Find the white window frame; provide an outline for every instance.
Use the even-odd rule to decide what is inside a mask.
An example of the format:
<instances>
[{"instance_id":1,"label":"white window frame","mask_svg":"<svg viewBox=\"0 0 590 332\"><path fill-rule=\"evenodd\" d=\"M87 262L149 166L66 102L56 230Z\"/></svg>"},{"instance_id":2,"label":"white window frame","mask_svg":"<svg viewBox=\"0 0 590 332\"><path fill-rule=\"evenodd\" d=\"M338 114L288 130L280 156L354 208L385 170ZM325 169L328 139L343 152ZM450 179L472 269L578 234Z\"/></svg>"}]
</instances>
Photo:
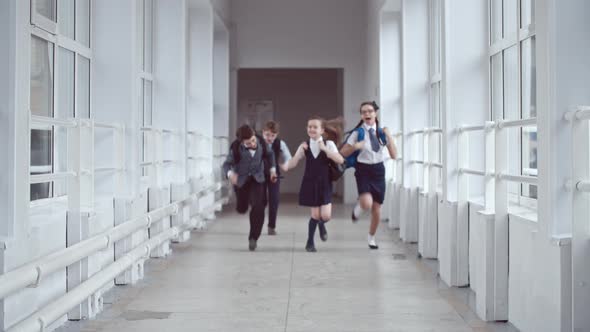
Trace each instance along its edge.
<instances>
[{"instance_id":1,"label":"white window frame","mask_svg":"<svg viewBox=\"0 0 590 332\"><path fill-rule=\"evenodd\" d=\"M519 117L523 119L522 94L523 79L522 74L522 42L536 36L536 31L534 21L526 26L521 27L522 7L522 0L488 0L489 20L489 41L490 81L490 94L492 101L490 105L490 120L495 121L497 117L494 113L494 95L493 91L495 83L493 60L493 56L503 56L503 52L513 47L517 47L518 60L517 64L518 80L518 105ZM517 29L507 34L504 28L504 11L502 10L502 16L499 18L503 33L502 38L493 42L494 38L493 26L496 18L494 14L493 6L495 1L502 1L502 8L507 3L512 3L517 7L516 22L515 22ZM513 192L509 192L509 201L515 204L522 205L531 208L536 209L537 205L537 199L523 195L524 190L524 186L530 186L527 184L520 184L518 195ZM518 155L520 156L518 161L520 172L524 175L536 176L536 170L528 169L530 174L524 174L523 169L524 143L522 139L523 131L536 132L536 127L534 128L520 128L519 133ZM505 106L503 99L502 104L502 118L505 118ZM504 70L502 68L502 84L503 90L505 85ZM504 68L504 59L501 66ZM530 0L533 3L537 0ZM526 149L528 154L529 149ZM504 91L502 95L504 98Z\"/></svg>"},{"instance_id":2,"label":"white window frame","mask_svg":"<svg viewBox=\"0 0 590 332\"><path fill-rule=\"evenodd\" d=\"M138 109L140 113L140 127L153 127L153 83L154 79L153 72L153 60L154 22L154 0L139 0L137 9L138 11L138 32L137 36L138 44L138 87L137 91ZM140 130L141 140L141 164L150 162L149 158L148 142L147 135L151 135L150 132ZM146 96L145 95L145 86L146 82L150 82L151 87L150 102L150 119L149 124L146 120L145 105ZM149 180L151 174L148 170L150 166L141 166L142 179L146 181ZM151 66L150 70L146 70L146 53L150 52ZM146 22L149 18L151 20L149 36L146 36ZM148 13L146 10L146 3L151 3L151 16L148 17ZM146 38L151 38L151 48L146 47Z\"/></svg>"},{"instance_id":3,"label":"white window frame","mask_svg":"<svg viewBox=\"0 0 590 332\"><path fill-rule=\"evenodd\" d=\"M80 92L78 88L78 76L79 72L78 68L79 56L86 58L90 63L90 68L93 56L91 47L63 35L59 35L58 22L59 18L56 11L56 20L55 22L36 12L35 5L35 0L31 0L31 15L30 38L36 37L53 44L53 75L51 84L53 88L52 112L51 117L56 118L56 111L59 106L59 95L57 83L59 79L59 59L60 61L59 49L61 48L74 53L74 80L73 84L74 92L74 99L73 103L74 109L74 117L79 118L78 96ZM52 156L52 165L29 166L30 172L34 171L47 170L54 172L57 161L58 152L60 148L55 140L56 130L51 128L52 135L51 150ZM47 198L39 199L30 201L31 206L37 206L49 200L58 199L67 195L64 188L64 194L58 195L55 194L55 186L52 181L50 184L50 193ZM89 105L88 103L89 116L92 117L92 109L91 94L89 94ZM91 91L92 83L92 73L90 69L88 86L88 91ZM91 29L92 8L90 5L89 22L89 28ZM56 0L56 9L59 4L60 0ZM28 127L31 128L31 122ZM77 15L77 11L73 12ZM26 79L30 80L30 76ZM51 22L54 24L47 24Z\"/></svg>"},{"instance_id":4,"label":"white window frame","mask_svg":"<svg viewBox=\"0 0 590 332\"><path fill-rule=\"evenodd\" d=\"M442 128L443 103L442 102L442 85L443 81L442 72L442 54L443 40L442 35L443 13L444 0L429 0L429 71L430 75L429 94L429 109L430 117L429 121L431 127ZM443 170L437 167L437 192L442 193L442 182ZM438 137L437 162L441 162L442 152L442 138L439 134ZM439 99L434 98L437 94ZM436 46L438 41L438 49ZM438 106L434 104L438 102Z\"/></svg>"}]
</instances>

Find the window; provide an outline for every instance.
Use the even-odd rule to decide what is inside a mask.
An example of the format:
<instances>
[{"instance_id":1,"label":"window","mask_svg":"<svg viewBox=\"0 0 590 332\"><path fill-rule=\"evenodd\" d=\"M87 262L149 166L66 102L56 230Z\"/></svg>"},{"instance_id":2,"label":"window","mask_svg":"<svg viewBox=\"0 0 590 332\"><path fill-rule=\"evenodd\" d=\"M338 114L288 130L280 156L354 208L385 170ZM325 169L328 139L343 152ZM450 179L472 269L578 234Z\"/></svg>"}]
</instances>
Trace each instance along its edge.
<instances>
[{"instance_id":1,"label":"window","mask_svg":"<svg viewBox=\"0 0 590 332\"><path fill-rule=\"evenodd\" d=\"M442 7L442 0L430 0L429 5L429 30L430 78L430 127L442 128L442 91L441 87L442 81ZM429 156L430 160L439 163L442 158L442 139L441 134L433 133L437 147L435 156ZM437 175L437 190L441 191L442 181L442 168L431 168Z\"/></svg>"},{"instance_id":2,"label":"window","mask_svg":"<svg viewBox=\"0 0 590 332\"><path fill-rule=\"evenodd\" d=\"M535 0L490 0L490 46L491 90L491 119L507 119L512 120L536 117L536 71L535 48ZM531 176L537 176L537 126L522 127L519 132L509 128L509 173ZM537 185L510 183L509 192L516 195L521 199L526 198L537 199Z\"/></svg>"},{"instance_id":3,"label":"window","mask_svg":"<svg viewBox=\"0 0 590 332\"><path fill-rule=\"evenodd\" d=\"M30 91L30 110L32 115L63 119L79 117L90 118L90 67L91 55L89 35L90 9L90 2L77 0L32 0L31 21L33 27L31 35ZM30 175L67 172L67 129L58 127L50 127L36 128L32 127L31 135ZM66 181L61 180L47 183L31 184L30 189L31 200L62 196L66 194ZM52 22L56 25L53 27L47 22Z\"/></svg>"},{"instance_id":4,"label":"window","mask_svg":"<svg viewBox=\"0 0 590 332\"><path fill-rule=\"evenodd\" d=\"M138 29L139 33L138 38L139 43L140 69L139 110L142 127L151 127L153 123L152 120L152 99L153 93L152 86L153 82L152 67L152 56L153 52L152 48L153 32L153 0L141 0L139 3L139 12ZM147 147L148 141L147 137L152 133L142 131L142 159L144 163L150 161L150 155ZM148 168L144 167L142 173L144 177L149 175Z\"/></svg>"}]
</instances>

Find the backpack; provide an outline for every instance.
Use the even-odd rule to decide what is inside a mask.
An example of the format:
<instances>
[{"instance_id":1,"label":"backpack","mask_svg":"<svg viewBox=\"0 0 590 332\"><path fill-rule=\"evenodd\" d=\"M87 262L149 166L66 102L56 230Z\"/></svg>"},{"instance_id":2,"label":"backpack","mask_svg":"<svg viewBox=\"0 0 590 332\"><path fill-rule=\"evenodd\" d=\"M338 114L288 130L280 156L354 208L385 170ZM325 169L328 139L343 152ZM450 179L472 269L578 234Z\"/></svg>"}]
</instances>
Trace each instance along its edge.
<instances>
[{"instance_id":1,"label":"backpack","mask_svg":"<svg viewBox=\"0 0 590 332\"><path fill-rule=\"evenodd\" d=\"M352 133L356 131L358 136L357 137L357 141L363 141L365 138L365 130L360 126L351 130L346 133L346 137L341 145L340 149L345 145ZM357 162L358 155L360 154L360 150L355 150L352 154L345 158L344 166L344 170L351 167L355 167ZM387 139L385 134L382 128L377 127L377 136L380 140L380 144L385 145L387 144Z\"/></svg>"}]
</instances>

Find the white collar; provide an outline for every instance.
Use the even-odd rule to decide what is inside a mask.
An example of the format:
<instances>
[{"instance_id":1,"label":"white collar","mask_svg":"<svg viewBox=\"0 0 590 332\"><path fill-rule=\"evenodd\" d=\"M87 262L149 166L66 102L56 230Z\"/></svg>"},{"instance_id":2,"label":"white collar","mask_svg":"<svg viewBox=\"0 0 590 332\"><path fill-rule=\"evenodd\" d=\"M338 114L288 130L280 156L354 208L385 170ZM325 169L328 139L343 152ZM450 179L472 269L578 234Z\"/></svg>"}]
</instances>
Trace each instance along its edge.
<instances>
[{"instance_id":1,"label":"white collar","mask_svg":"<svg viewBox=\"0 0 590 332\"><path fill-rule=\"evenodd\" d=\"M377 130L376 125L377 124L375 124L371 126L370 126L363 122L363 126L365 130L366 129L368 132L370 129L374 129L375 131Z\"/></svg>"},{"instance_id":2,"label":"white collar","mask_svg":"<svg viewBox=\"0 0 590 332\"><path fill-rule=\"evenodd\" d=\"M321 136L316 140L315 140L311 138L310 137L310 142L319 143L321 141L323 141L323 137Z\"/></svg>"}]
</instances>

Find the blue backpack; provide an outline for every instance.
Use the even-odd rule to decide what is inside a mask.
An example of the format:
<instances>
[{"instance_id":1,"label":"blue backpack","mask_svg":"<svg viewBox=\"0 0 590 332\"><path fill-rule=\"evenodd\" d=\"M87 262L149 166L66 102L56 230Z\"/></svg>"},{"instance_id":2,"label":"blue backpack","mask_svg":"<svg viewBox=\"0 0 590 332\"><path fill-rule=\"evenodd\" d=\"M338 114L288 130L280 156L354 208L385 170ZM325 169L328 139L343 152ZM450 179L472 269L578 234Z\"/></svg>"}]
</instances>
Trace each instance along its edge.
<instances>
[{"instance_id":1,"label":"blue backpack","mask_svg":"<svg viewBox=\"0 0 590 332\"><path fill-rule=\"evenodd\" d=\"M360 150L355 150L352 154L345 158L345 161L343 165L345 169L356 166L358 155L360 154ZM365 131L362 127L358 127L354 129L347 132L347 136L343 142L341 147L345 145L352 133L356 131L358 136L356 141L363 141L365 138ZM385 134L382 128L377 127L377 135L383 145L387 145L387 139Z\"/></svg>"}]
</instances>

